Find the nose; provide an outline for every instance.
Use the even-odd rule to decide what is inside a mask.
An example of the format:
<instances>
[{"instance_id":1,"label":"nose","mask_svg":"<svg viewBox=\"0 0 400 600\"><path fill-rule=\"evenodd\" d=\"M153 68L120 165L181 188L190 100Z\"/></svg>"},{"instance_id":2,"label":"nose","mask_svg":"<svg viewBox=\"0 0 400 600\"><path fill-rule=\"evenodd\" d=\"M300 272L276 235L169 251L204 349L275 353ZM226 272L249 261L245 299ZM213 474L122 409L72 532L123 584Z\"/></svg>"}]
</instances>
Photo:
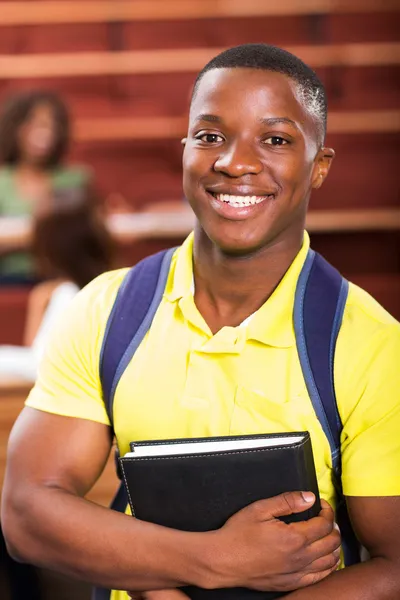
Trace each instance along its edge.
<instances>
[{"instance_id":1,"label":"nose","mask_svg":"<svg viewBox=\"0 0 400 600\"><path fill-rule=\"evenodd\" d=\"M222 150L214 164L214 170L225 174L230 177L240 177L249 174L258 174L263 168L260 160L255 149L249 144L241 142L237 142Z\"/></svg>"}]
</instances>

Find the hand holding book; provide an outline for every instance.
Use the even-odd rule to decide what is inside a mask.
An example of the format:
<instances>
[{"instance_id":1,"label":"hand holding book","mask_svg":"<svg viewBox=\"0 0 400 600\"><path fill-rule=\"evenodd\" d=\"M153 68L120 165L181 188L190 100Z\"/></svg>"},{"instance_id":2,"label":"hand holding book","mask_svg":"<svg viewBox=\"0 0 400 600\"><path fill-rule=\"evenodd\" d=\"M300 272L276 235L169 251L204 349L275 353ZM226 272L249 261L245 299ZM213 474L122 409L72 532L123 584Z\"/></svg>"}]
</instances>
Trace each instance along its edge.
<instances>
[{"instance_id":1,"label":"hand holding book","mask_svg":"<svg viewBox=\"0 0 400 600\"><path fill-rule=\"evenodd\" d=\"M234 539L236 547L242 536L249 537L246 560L236 554L234 566L230 561L232 557L228 551L225 563L224 585L236 585L246 580L249 586L261 589L293 590L305 587L325 578L337 568L340 554L340 536L334 525L334 514L328 503L323 500L320 514L306 522L296 523L289 527L275 518L289 514L293 511L299 512L304 510L303 494L296 492L282 495L250 505L237 513L219 530L221 539L217 544L217 552L221 554L224 548L229 551ZM190 597L179 590L161 590L148 592L127 592L131 600L190 600ZM269 545L279 550L279 560L276 553L270 552L260 555L258 567L262 575L255 570L254 554L257 544L251 533L254 526L260 527L261 522L264 532L259 531L257 537L264 542L268 539ZM279 525L274 532L274 523ZM217 570L217 563L213 561ZM239 573L238 562L241 568Z\"/></svg>"},{"instance_id":2,"label":"hand holding book","mask_svg":"<svg viewBox=\"0 0 400 600\"><path fill-rule=\"evenodd\" d=\"M120 459L123 474L133 515L142 520L186 532L207 532L201 556L193 555L198 567L193 572L203 574L199 582L181 589L192 600L273 600L290 591L308 585L324 577L337 567L339 536L333 529L333 512L327 504L321 509L310 438L307 432L196 439L165 440L132 443L132 451ZM191 580L187 573L182 585Z\"/></svg>"}]
</instances>

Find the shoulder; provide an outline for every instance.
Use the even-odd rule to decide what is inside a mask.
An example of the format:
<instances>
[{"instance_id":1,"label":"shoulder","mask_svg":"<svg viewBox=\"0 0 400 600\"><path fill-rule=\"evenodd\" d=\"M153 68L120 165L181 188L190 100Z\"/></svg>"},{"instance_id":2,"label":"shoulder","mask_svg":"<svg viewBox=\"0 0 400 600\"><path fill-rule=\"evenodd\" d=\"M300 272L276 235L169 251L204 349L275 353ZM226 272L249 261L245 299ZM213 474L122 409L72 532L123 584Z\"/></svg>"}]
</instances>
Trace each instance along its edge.
<instances>
[{"instance_id":1,"label":"shoulder","mask_svg":"<svg viewBox=\"0 0 400 600\"><path fill-rule=\"evenodd\" d=\"M335 357L335 385L339 406L343 417L348 416L361 398L367 398L370 393L378 402L383 396L388 404L397 401L400 382L400 371L398 367L400 352L400 323L391 315L368 293L350 282L349 292L337 341Z\"/></svg>"},{"instance_id":2,"label":"shoulder","mask_svg":"<svg viewBox=\"0 0 400 600\"><path fill-rule=\"evenodd\" d=\"M127 269L121 269L100 275L81 290L72 282L67 281L55 284L51 282L38 285L38 292L47 293L48 301L46 314L57 315L62 314L62 318L56 318L53 337L57 344L82 344L84 339L88 340L90 344L95 344L102 336L118 290Z\"/></svg>"},{"instance_id":3,"label":"shoulder","mask_svg":"<svg viewBox=\"0 0 400 600\"><path fill-rule=\"evenodd\" d=\"M358 318L363 318L375 323L375 324L388 325L400 325L400 323L367 292L363 289L353 283L349 282L349 292L345 312L346 313L354 317L358 314Z\"/></svg>"},{"instance_id":4,"label":"shoulder","mask_svg":"<svg viewBox=\"0 0 400 600\"><path fill-rule=\"evenodd\" d=\"M349 291L343 317L343 321L340 335L345 338L346 342L352 350L356 344L360 350L366 344L370 346L384 338L400 339L400 323L386 310L367 292L353 283L349 283Z\"/></svg>"},{"instance_id":5,"label":"shoulder","mask_svg":"<svg viewBox=\"0 0 400 600\"><path fill-rule=\"evenodd\" d=\"M90 372L95 373L99 359L104 332L118 290L127 268L102 274L77 293L76 287L67 282L60 285L53 291L51 301L46 312L46 319L51 322L51 329L46 336L46 349L47 363L50 369L53 365L63 366L61 371L79 363L85 364Z\"/></svg>"},{"instance_id":6,"label":"shoulder","mask_svg":"<svg viewBox=\"0 0 400 600\"><path fill-rule=\"evenodd\" d=\"M83 344L84 340L94 347L101 340L120 285L128 269L121 269L105 273L99 276L78 292L73 284L66 283L59 287L53 292L52 304L62 304L66 306L63 312L63 318L58 321L55 333L55 337L59 340L69 340L70 345Z\"/></svg>"},{"instance_id":7,"label":"shoulder","mask_svg":"<svg viewBox=\"0 0 400 600\"><path fill-rule=\"evenodd\" d=\"M108 317L113 305L120 286L129 268L123 268L101 274L81 290L77 295L73 303L79 306L79 312L83 309L95 316L102 322Z\"/></svg>"}]
</instances>

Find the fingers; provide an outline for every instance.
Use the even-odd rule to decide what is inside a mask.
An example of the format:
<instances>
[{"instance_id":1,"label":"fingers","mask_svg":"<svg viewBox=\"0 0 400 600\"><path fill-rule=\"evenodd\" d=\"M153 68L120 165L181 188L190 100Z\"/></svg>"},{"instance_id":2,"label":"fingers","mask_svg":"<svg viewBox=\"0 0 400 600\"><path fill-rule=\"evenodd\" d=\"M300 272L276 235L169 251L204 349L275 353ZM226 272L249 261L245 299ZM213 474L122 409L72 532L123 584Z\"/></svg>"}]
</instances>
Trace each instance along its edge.
<instances>
[{"instance_id":1,"label":"fingers","mask_svg":"<svg viewBox=\"0 0 400 600\"><path fill-rule=\"evenodd\" d=\"M322 539L316 541L308 546L306 551L306 555L310 563L314 563L320 559L324 557L328 557L334 555L337 561L339 559L341 544L341 538L340 534L337 529L333 529L329 535Z\"/></svg>"},{"instance_id":2,"label":"fingers","mask_svg":"<svg viewBox=\"0 0 400 600\"><path fill-rule=\"evenodd\" d=\"M251 505L253 510L257 511L260 520L270 520L274 518L304 511L310 508L315 503L315 495L311 492L288 492L268 499L258 501Z\"/></svg>"},{"instance_id":3,"label":"fingers","mask_svg":"<svg viewBox=\"0 0 400 600\"><path fill-rule=\"evenodd\" d=\"M334 512L332 508L328 502L322 499L321 500L321 510L318 516L322 517L328 520L329 521L334 521Z\"/></svg>"},{"instance_id":4,"label":"fingers","mask_svg":"<svg viewBox=\"0 0 400 600\"><path fill-rule=\"evenodd\" d=\"M333 566L325 570L317 572L311 572L302 577L299 583L298 588L307 587L316 583L324 579L336 570L339 566L339 562Z\"/></svg>"},{"instance_id":5,"label":"fingers","mask_svg":"<svg viewBox=\"0 0 400 600\"><path fill-rule=\"evenodd\" d=\"M316 573L330 569L336 569L340 565L341 559L340 549L338 549L333 552L325 556L320 557L308 565L307 571L311 573Z\"/></svg>"},{"instance_id":6,"label":"fingers","mask_svg":"<svg viewBox=\"0 0 400 600\"><path fill-rule=\"evenodd\" d=\"M334 522L334 512L328 503L324 501L321 501L321 510L318 516L306 521L300 522L293 525L296 529L304 535L307 543L311 544L316 541L324 538L330 534L335 529L338 533L339 531Z\"/></svg>"}]
</instances>

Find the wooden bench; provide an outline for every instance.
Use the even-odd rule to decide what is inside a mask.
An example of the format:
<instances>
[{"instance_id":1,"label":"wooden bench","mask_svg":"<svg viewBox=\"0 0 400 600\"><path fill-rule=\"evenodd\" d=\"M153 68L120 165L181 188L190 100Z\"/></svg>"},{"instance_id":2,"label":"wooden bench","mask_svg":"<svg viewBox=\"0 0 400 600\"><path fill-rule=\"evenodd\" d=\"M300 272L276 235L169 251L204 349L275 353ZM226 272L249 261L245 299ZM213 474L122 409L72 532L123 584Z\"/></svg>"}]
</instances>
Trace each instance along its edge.
<instances>
[{"instance_id":1,"label":"wooden bench","mask_svg":"<svg viewBox=\"0 0 400 600\"><path fill-rule=\"evenodd\" d=\"M108 52L85 52L8 55L4 54L0 56L0 79L86 77L100 75L112 75L195 72L199 70L213 57L225 49L220 47L208 48L161 49ZM328 45L305 45L286 48L299 57L312 67L394 65L400 64L400 43L388 42L386 43L363 43Z\"/></svg>"},{"instance_id":2,"label":"wooden bench","mask_svg":"<svg viewBox=\"0 0 400 600\"><path fill-rule=\"evenodd\" d=\"M84 23L159 20L183 20L234 17L239 18L257 16L279 16L309 14L354 13L393 11L399 10L399 3L395 0L353 0L349 2L345 0L281 0L277 2L268 2L264 0L232 0L221 2L213 0L128 0L70 1L66 0L42 1L31 1L2 2L0 25L28 25L66 23Z\"/></svg>"}]
</instances>

